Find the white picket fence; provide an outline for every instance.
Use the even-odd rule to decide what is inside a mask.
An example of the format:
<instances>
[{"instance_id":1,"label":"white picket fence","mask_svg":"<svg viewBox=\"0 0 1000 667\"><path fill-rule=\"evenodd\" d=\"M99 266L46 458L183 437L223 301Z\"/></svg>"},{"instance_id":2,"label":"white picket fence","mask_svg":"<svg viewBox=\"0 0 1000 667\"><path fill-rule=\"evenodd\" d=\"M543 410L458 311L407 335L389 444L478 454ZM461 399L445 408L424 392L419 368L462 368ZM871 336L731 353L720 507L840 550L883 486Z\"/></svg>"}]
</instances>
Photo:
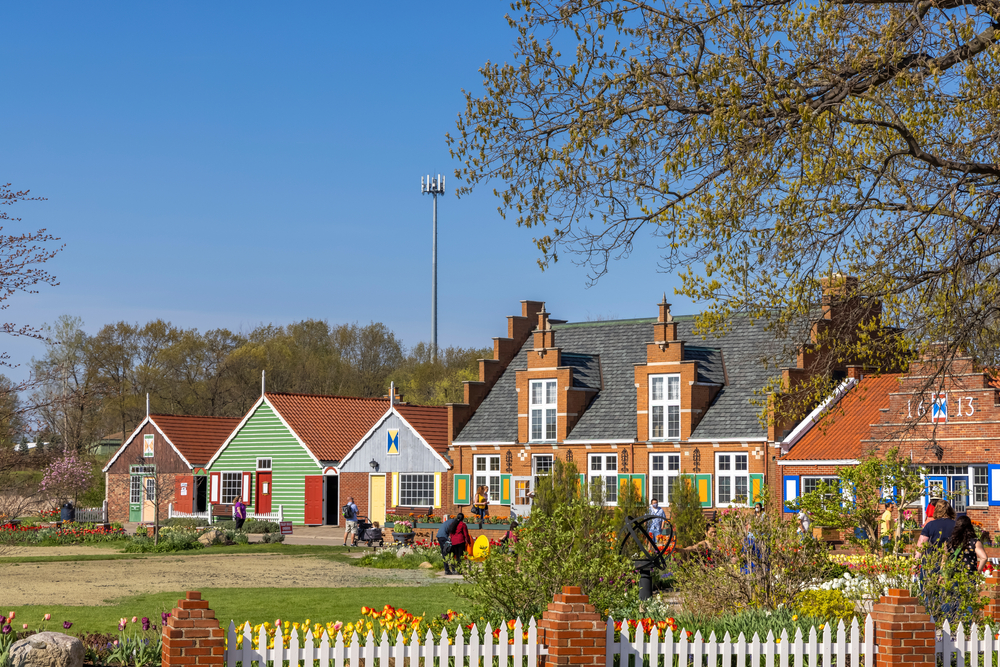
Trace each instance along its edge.
<instances>
[{"instance_id":1,"label":"white picket fence","mask_svg":"<svg viewBox=\"0 0 1000 667\"><path fill-rule=\"evenodd\" d=\"M200 512L193 512L189 513L176 511L173 508L173 502L168 505L168 519L177 518L193 518L209 520L210 516L210 511Z\"/></svg>"},{"instance_id":2,"label":"white picket fence","mask_svg":"<svg viewBox=\"0 0 1000 667\"><path fill-rule=\"evenodd\" d=\"M76 522L97 523L107 523L108 519L107 508L107 501L103 501L102 507L96 508L76 508L74 517Z\"/></svg>"},{"instance_id":3,"label":"white picket fence","mask_svg":"<svg viewBox=\"0 0 1000 667\"><path fill-rule=\"evenodd\" d=\"M792 639L784 629L778 638L770 631L763 641L756 633L748 640L742 632L735 640L727 633L720 641L713 632L706 640L698 631L689 639L685 630L680 631L680 639L675 641L672 632L667 631L662 639L655 630L646 638L641 624L635 628L635 636L631 638L627 622L622 624L620 639L615 641L614 619L608 619L606 667L657 667L662 657L665 667L676 665L699 667L733 666L800 667L808 666L873 667L876 652L874 622L869 614L865 620L863 637L856 617L848 629L841 620L834 634L831 624L826 624L820 634L814 626L805 637L799 628Z\"/></svg>"},{"instance_id":4,"label":"white picket fence","mask_svg":"<svg viewBox=\"0 0 1000 667\"><path fill-rule=\"evenodd\" d=\"M985 667L1000 666L1000 654L994 655L1000 648L1000 641L997 637L997 629L986 624L981 628L974 622L967 631L960 622L956 631L952 633L949 622L945 621L936 640L936 652L939 658L940 664L947 665L956 664L960 667L977 667L981 665Z\"/></svg>"},{"instance_id":5,"label":"white picket fence","mask_svg":"<svg viewBox=\"0 0 1000 667\"><path fill-rule=\"evenodd\" d=\"M197 518L212 522L212 517L211 504L206 512L181 512L174 510L172 502L168 506L168 518ZM277 522L284 521L283 505L278 505L277 510L267 513L261 513L250 511L247 512L247 518Z\"/></svg>"},{"instance_id":6,"label":"white picket fence","mask_svg":"<svg viewBox=\"0 0 1000 667\"><path fill-rule=\"evenodd\" d=\"M538 643L536 623L532 618L528 625L526 641L521 621L517 620L512 635L507 635L507 625L502 625L495 644L491 625L487 624L482 643L476 626L469 630L468 642L460 626L451 642L445 630L439 639L435 639L429 629L422 644L415 630L409 642L404 644L402 633L397 634L395 645L384 631L378 643L370 631L361 644L357 633L352 633L348 645L339 631L333 643L325 630L317 642L310 629L304 635L304 641L300 644L298 630L292 629L287 647L276 633L274 648L268 648L269 638L263 627L258 635L259 649L253 649L251 629L247 623L242 628L242 645L237 647L238 636L236 626L231 622L227 634L226 667L250 667L254 661L261 667L273 662L273 667L297 667L301 661L305 667L312 667L319 660L319 667L344 667L345 663L353 667L376 667L389 667L391 659L396 666L417 667L419 663L431 667L436 659L441 667L447 667L450 659L454 659L454 667L478 667L481 659L484 667L491 667L495 658L500 666L521 667L526 659L528 667L539 665L539 656L547 655L547 649ZM513 643L507 642L513 636Z\"/></svg>"},{"instance_id":7,"label":"white picket fence","mask_svg":"<svg viewBox=\"0 0 1000 667\"><path fill-rule=\"evenodd\" d=\"M277 522L284 521L283 505L277 505L277 511L273 511L268 513L261 513L250 511L247 515L248 519L253 519Z\"/></svg>"}]
</instances>

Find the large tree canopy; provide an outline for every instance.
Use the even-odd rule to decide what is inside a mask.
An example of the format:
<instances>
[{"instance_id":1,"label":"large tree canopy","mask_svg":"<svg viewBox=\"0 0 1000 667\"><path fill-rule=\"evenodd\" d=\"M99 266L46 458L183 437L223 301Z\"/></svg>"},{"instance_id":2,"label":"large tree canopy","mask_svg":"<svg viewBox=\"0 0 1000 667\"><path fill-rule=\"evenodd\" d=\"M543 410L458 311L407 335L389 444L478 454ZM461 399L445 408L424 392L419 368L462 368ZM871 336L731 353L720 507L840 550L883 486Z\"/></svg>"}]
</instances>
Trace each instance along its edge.
<instances>
[{"instance_id":1,"label":"large tree canopy","mask_svg":"<svg viewBox=\"0 0 1000 667\"><path fill-rule=\"evenodd\" d=\"M521 0L507 19L518 35L512 63L484 66L484 93L470 95L449 145L465 166L457 172L469 189L489 181L496 184L501 213L530 228L544 227L535 239L543 268L567 250L591 267L593 280L650 236L662 249L662 268L682 275L682 293L711 305L703 324L719 326L733 314L746 314L782 328L816 311L823 278L840 274L859 277L845 287L864 313L873 301L883 302L882 316L867 321L906 330L896 337L828 335L842 341L834 356L866 361L947 341L948 354L970 353L986 364L997 364L1000 252L998 226L1000 95L999 1L991 0L894 1L890 0L705 0L701 2Z\"/></svg>"}]
</instances>

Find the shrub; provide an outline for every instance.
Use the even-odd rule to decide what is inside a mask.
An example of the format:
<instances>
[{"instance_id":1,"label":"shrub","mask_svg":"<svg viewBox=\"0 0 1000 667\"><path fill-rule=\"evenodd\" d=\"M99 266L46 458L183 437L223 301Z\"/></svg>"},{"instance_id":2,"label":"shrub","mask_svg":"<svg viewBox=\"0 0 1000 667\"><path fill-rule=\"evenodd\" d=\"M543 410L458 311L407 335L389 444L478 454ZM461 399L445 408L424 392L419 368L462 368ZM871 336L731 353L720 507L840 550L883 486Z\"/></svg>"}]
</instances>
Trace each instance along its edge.
<instances>
[{"instance_id":1,"label":"shrub","mask_svg":"<svg viewBox=\"0 0 1000 667\"><path fill-rule=\"evenodd\" d=\"M265 533L263 537L264 543L284 543L285 535L280 533Z\"/></svg>"},{"instance_id":2,"label":"shrub","mask_svg":"<svg viewBox=\"0 0 1000 667\"><path fill-rule=\"evenodd\" d=\"M755 518L748 510L724 510L717 523L717 534L710 559L694 558L677 562L674 566L675 588L685 609L699 609L709 616L758 608L773 611L783 605L788 606L798 594L820 578L827 559L826 546L810 537L799 536L794 522L784 521L778 513L767 513Z\"/></svg>"},{"instance_id":3,"label":"shrub","mask_svg":"<svg viewBox=\"0 0 1000 667\"><path fill-rule=\"evenodd\" d=\"M220 530L235 530L235 520L227 520L217 521L211 526Z\"/></svg>"},{"instance_id":4,"label":"shrub","mask_svg":"<svg viewBox=\"0 0 1000 667\"><path fill-rule=\"evenodd\" d=\"M242 528L243 532L257 534L261 533L265 534L270 533L276 533L280 532L280 527L278 523L270 521L253 519L248 519ZM232 522L234 529L235 527L235 522Z\"/></svg>"},{"instance_id":5,"label":"shrub","mask_svg":"<svg viewBox=\"0 0 1000 667\"><path fill-rule=\"evenodd\" d=\"M855 604L837 590L807 590L802 592L795 598L794 607L799 615L834 621L844 620L845 624L849 624L851 619L855 616Z\"/></svg>"},{"instance_id":6,"label":"shrub","mask_svg":"<svg viewBox=\"0 0 1000 667\"><path fill-rule=\"evenodd\" d=\"M185 518L175 517L166 521L164 525L173 528L195 528L208 526L207 520L198 518Z\"/></svg>"},{"instance_id":7,"label":"shrub","mask_svg":"<svg viewBox=\"0 0 1000 667\"><path fill-rule=\"evenodd\" d=\"M695 477L683 474L673 487L673 493L670 499L670 514L675 533L678 546L685 547L691 546L705 539L706 531L706 523L697 487Z\"/></svg>"},{"instance_id":8,"label":"shrub","mask_svg":"<svg viewBox=\"0 0 1000 667\"><path fill-rule=\"evenodd\" d=\"M184 530L162 534L157 543L153 538L141 535L133 536L122 550L127 553L165 553L199 549L204 546L198 541L198 535L192 531Z\"/></svg>"},{"instance_id":9,"label":"shrub","mask_svg":"<svg viewBox=\"0 0 1000 667\"><path fill-rule=\"evenodd\" d=\"M720 641L728 631L732 638L737 638L741 632L747 639L756 634L763 639L770 630L779 638L782 630L787 630L790 638L794 638L796 629L802 630L803 636L808 636L809 631L813 626L820 632L828 620L820 617L810 617L786 608L773 611L758 609L748 609L741 612L714 617L710 617L688 612L678 613L674 620L679 628L693 632L701 631L703 637L708 638L713 631Z\"/></svg>"}]
</instances>

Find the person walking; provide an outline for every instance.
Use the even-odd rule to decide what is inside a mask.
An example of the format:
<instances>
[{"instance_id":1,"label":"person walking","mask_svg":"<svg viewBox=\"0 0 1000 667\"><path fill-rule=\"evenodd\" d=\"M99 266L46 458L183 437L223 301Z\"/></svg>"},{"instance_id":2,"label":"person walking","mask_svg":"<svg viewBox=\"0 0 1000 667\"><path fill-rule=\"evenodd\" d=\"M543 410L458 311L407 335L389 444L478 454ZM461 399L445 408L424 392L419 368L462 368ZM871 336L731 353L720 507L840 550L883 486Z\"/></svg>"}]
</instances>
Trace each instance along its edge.
<instances>
[{"instance_id":1,"label":"person walking","mask_svg":"<svg viewBox=\"0 0 1000 667\"><path fill-rule=\"evenodd\" d=\"M947 542L947 550L949 554L957 554L967 566L970 572L981 572L985 566L988 559L982 543L977 535L974 525L968 516L961 516L955 522L954 529Z\"/></svg>"},{"instance_id":2,"label":"person walking","mask_svg":"<svg viewBox=\"0 0 1000 667\"><path fill-rule=\"evenodd\" d=\"M934 518L925 524L917 543L918 551L921 546L929 542L932 547L945 543L951 538L956 523L955 519L956 513L947 500L939 499L934 506Z\"/></svg>"},{"instance_id":3,"label":"person walking","mask_svg":"<svg viewBox=\"0 0 1000 667\"><path fill-rule=\"evenodd\" d=\"M473 512L479 519L479 528L482 529L485 516L488 514L489 498L489 491L488 487L484 485L477 488L473 506Z\"/></svg>"},{"instance_id":4,"label":"person walking","mask_svg":"<svg viewBox=\"0 0 1000 667\"><path fill-rule=\"evenodd\" d=\"M456 515L452 528L449 533L451 546L451 555L455 558L454 573L458 573L459 566L466 556L466 552L467 544L471 543L471 537L464 522L464 514L460 512Z\"/></svg>"},{"instance_id":5,"label":"person walking","mask_svg":"<svg viewBox=\"0 0 1000 667\"><path fill-rule=\"evenodd\" d=\"M445 576L454 574L450 567L450 559L451 541L450 534L454 527L455 518L449 520L448 515L444 515L441 526L437 532L436 537L444 563Z\"/></svg>"},{"instance_id":6,"label":"person walking","mask_svg":"<svg viewBox=\"0 0 1000 667\"><path fill-rule=\"evenodd\" d=\"M666 516L663 508L659 506L657 498L653 498L650 502L649 514L656 517L649 522L649 531L651 536L655 539L661 533Z\"/></svg>"},{"instance_id":7,"label":"person walking","mask_svg":"<svg viewBox=\"0 0 1000 667\"><path fill-rule=\"evenodd\" d=\"M344 545L347 545L349 536L354 532L357 527L358 509L353 497L349 497L348 502L342 509L342 513L346 521L346 528L344 536Z\"/></svg>"},{"instance_id":8,"label":"person walking","mask_svg":"<svg viewBox=\"0 0 1000 667\"><path fill-rule=\"evenodd\" d=\"M246 506L243 502L241 498L237 498L233 507L233 517L235 521L235 528L238 530L242 529L247 516Z\"/></svg>"}]
</instances>

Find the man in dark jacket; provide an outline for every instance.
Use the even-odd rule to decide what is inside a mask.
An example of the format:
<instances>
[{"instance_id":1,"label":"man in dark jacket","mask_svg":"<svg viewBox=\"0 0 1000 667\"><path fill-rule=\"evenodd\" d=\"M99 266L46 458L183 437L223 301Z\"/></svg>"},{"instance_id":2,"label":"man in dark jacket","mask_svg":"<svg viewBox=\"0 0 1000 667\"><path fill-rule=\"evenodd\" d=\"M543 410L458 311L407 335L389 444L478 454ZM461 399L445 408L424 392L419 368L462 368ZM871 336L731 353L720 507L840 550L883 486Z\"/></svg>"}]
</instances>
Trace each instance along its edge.
<instances>
[{"instance_id":1,"label":"man in dark jacket","mask_svg":"<svg viewBox=\"0 0 1000 667\"><path fill-rule=\"evenodd\" d=\"M450 535L454 525L455 519L449 520L446 514L437 533L437 539L444 562L445 575L449 575L453 574L449 564L449 556L451 549L451 542Z\"/></svg>"}]
</instances>

